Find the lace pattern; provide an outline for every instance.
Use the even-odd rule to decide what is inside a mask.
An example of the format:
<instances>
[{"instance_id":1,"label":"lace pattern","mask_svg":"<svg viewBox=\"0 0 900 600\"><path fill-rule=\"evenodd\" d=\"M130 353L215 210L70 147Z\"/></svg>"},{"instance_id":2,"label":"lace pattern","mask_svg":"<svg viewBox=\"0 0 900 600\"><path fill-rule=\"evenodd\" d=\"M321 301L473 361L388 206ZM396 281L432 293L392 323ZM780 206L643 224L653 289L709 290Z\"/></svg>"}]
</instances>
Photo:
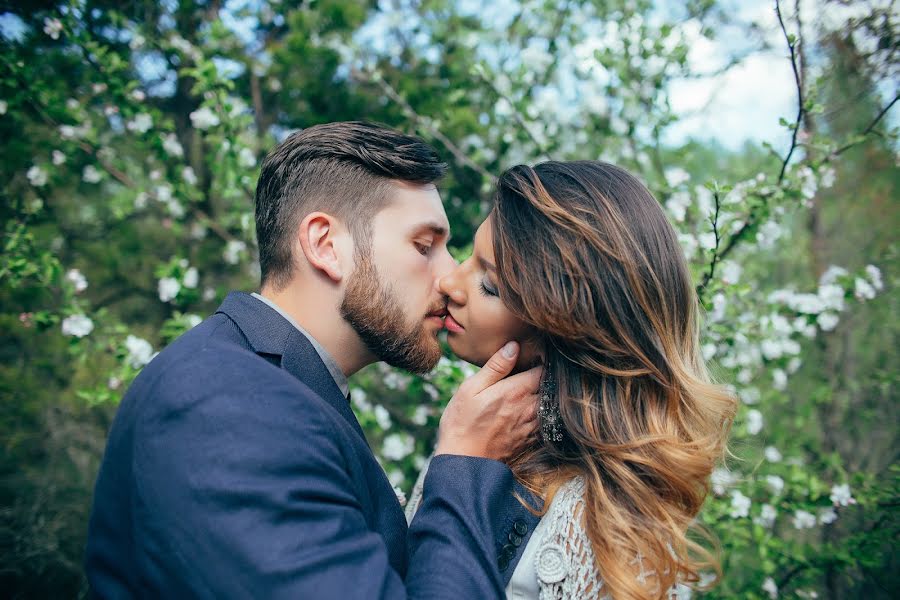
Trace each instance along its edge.
<instances>
[{"instance_id":1,"label":"lace pattern","mask_svg":"<svg viewBox=\"0 0 900 600\"><path fill-rule=\"evenodd\" d=\"M577 476L561 487L554 498L550 508L543 518L547 522L535 558L535 567L540 589L539 600L566 600L586 598L610 599L603 591L603 583L597 570L591 544L582 523L585 506L584 501L584 479Z\"/></svg>"}]
</instances>

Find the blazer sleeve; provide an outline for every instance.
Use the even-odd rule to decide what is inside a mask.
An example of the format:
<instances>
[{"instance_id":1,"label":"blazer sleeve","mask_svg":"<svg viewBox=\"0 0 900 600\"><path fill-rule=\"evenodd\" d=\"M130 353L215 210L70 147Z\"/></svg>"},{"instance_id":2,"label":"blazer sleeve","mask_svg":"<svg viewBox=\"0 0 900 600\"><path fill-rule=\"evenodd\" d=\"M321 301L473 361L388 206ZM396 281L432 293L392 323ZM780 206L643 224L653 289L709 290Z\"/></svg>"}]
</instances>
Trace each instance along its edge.
<instances>
[{"instance_id":1,"label":"blazer sleeve","mask_svg":"<svg viewBox=\"0 0 900 600\"><path fill-rule=\"evenodd\" d=\"M408 546L411 561L405 582L390 565L384 538L369 529L356 495L330 408L314 396L298 399L298 387L287 384L252 387L266 392L242 397L237 388L181 401L139 424L133 457L136 484L133 505L139 559L147 596L225 598L430 598L490 598L503 596L492 547L494 533L488 518L489 510L512 487L508 468L494 461L449 456L436 458L435 477ZM452 470L453 486L437 478Z\"/></svg>"}]
</instances>

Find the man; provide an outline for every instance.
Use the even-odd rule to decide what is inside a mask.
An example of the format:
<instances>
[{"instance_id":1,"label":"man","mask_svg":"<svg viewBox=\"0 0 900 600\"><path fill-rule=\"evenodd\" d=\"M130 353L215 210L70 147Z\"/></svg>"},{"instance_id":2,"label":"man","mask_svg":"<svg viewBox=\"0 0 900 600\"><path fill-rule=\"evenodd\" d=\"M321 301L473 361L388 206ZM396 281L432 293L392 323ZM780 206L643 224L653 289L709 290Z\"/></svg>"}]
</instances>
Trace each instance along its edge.
<instances>
[{"instance_id":1,"label":"man","mask_svg":"<svg viewBox=\"0 0 900 600\"><path fill-rule=\"evenodd\" d=\"M87 575L98 597L313 598L499 598L536 520L516 499L512 472L497 460L510 456L535 427L534 409L539 376L534 370L506 378L515 363L517 344L511 343L459 389L442 418L438 446L425 485L425 499L409 531L392 488L372 454L349 406L347 376L378 359L418 373L432 369L441 355L436 336L446 309L435 282L455 265L447 250L448 222L434 183L445 169L432 149L419 139L366 123L335 123L313 127L291 136L266 158L257 187L256 220L262 277L261 294L231 293L216 313L161 352L137 377L118 411L98 478L88 537Z\"/></svg>"}]
</instances>

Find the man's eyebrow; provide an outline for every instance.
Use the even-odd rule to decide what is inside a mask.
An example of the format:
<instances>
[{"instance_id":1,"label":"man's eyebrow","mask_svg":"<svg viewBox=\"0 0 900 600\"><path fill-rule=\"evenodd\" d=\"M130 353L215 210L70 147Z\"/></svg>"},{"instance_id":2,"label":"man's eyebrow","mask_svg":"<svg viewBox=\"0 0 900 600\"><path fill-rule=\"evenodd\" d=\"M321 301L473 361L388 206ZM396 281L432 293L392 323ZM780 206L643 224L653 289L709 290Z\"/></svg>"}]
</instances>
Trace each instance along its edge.
<instances>
[{"instance_id":1,"label":"man's eyebrow","mask_svg":"<svg viewBox=\"0 0 900 600\"><path fill-rule=\"evenodd\" d=\"M493 272L496 272L496 268L493 264L481 257L478 257L478 260L481 265L484 269L489 270Z\"/></svg>"},{"instance_id":2,"label":"man's eyebrow","mask_svg":"<svg viewBox=\"0 0 900 600\"><path fill-rule=\"evenodd\" d=\"M429 231L433 233L437 236L446 238L446 241L449 242L452 236L447 227L437 222L429 222L418 225L414 228L412 233L414 235Z\"/></svg>"}]
</instances>

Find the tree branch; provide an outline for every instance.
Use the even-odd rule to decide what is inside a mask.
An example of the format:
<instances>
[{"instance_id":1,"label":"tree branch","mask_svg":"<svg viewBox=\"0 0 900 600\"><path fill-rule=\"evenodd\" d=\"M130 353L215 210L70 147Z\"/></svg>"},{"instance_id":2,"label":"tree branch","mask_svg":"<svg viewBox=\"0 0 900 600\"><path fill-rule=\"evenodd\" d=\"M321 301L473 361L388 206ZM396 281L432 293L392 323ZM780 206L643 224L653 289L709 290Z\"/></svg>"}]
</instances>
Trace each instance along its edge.
<instances>
[{"instance_id":1,"label":"tree branch","mask_svg":"<svg viewBox=\"0 0 900 600\"><path fill-rule=\"evenodd\" d=\"M781 30L788 45L790 52L791 63L798 96L798 110L793 129L791 143L789 150L783 160L781 169L777 180L779 184L783 181L786 173L787 167L798 144L798 135L805 111L803 86L798 63L798 58L796 46L801 42L800 39L788 34L782 15L780 5L780 0L776 0L776 13Z\"/></svg>"},{"instance_id":2,"label":"tree branch","mask_svg":"<svg viewBox=\"0 0 900 600\"><path fill-rule=\"evenodd\" d=\"M364 82L377 84L390 99L400 106L405 115L417 124L420 128L425 130L432 136L441 142L453 155L459 164L466 166L475 171L493 183L497 178L465 154L461 149L439 130L431 124L430 120L418 114L412 107L383 77L377 77L355 69L350 73L353 78Z\"/></svg>"}]
</instances>

